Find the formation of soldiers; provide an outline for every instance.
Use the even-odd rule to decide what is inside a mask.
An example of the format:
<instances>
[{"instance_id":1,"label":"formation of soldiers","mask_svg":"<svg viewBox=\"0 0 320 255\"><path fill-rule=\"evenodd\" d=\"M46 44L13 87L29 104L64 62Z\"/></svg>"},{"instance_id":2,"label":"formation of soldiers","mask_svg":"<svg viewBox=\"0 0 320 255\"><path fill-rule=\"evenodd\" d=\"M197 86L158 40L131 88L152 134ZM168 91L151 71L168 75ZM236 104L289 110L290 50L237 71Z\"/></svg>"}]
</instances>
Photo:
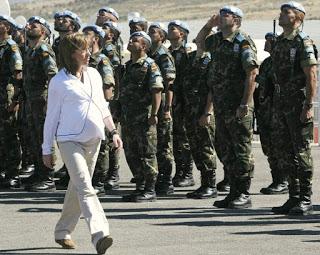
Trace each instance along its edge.
<instances>
[{"instance_id":1,"label":"formation of soldiers","mask_svg":"<svg viewBox=\"0 0 320 255\"><path fill-rule=\"evenodd\" d=\"M103 90L116 124L121 131L126 159L133 176L131 182L136 184L136 189L130 194L123 196L123 201L130 202L156 201L157 195L167 196L174 193L174 187L194 186L193 169L194 163L201 174L201 184L199 188L185 195L190 199L216 198L219 191L230 192L225 198L214 202L214 206L220 208L248 208L252 206L249 190L254 171L254 162L251 146L253 131L253 116L256 116L263 152L267 155L271 170L272 182L269 186L261 189L262 194L276 194L289 193L289 199L281 206L272 208L273 213L284 214L305 215L312 212L312 178L313 168L310 148L313 132L313 120L312 103L316 92L317 50L311 39L301 30L306 12L301 4L293 1L281 5L279 23L284 32L278 36L273 32L266 34L265 50L271 54L259 67L256 48L252 38L240 29L244 13L236 6L225 6L205 24L195 39L197 50L192 52L186 45L190 29L184 21L172 20L167 27L158 22L148 24L147 20L141 17L129 20L130 38L127 48L131 54L129 61L123 65L123 44L118 27L119 15L115 10L109 7L100 8L95 25L86 26L82 30L90 43L90 65L98 70L103 80ZM25 27L19 27L10 17L0 16L0 152L1 188L18 188L22 185L29 191L40 192L67 188L69 178L65 167L54 173L52 169L47 169L42 162L42 135L46 109L47 88L51 78L58 72L61 59L59 52L59 42L66 35L79 32L81 28L80 18L70 10L54 14L54 29L60 34L50 46L51 28L43 18L37 16L31 17ZM107 133L108 139L102 143L92 183L98 193L119 189L119 153L112 145L112 137ZM224 179L216 185L216 154L224 167ZM22 184L18 174L31 174ZM170 47L166 49L164 42L170 40ZM53 177L60 178L55 183Z\"/></svg>"}]
</instances>

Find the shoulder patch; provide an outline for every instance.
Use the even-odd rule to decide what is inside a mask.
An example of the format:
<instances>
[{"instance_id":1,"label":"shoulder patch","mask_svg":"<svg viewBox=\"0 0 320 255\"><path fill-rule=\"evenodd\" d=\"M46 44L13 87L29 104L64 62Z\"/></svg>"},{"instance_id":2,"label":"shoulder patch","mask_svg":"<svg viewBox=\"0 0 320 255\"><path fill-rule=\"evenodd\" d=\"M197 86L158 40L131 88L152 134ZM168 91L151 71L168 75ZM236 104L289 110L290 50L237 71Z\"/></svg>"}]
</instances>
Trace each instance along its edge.
<instances>
[{"instance_id":1,"label":"shoulder patch","mask_svg":"<svg viewBox=\"0 0 320 255\"><path fill-rule=\"evenodd\" d=\"M241 33L238 33L237 37L236 35L236 39L238 40L238 42L242 43L241 42L245 40L245 38Z\"/></svg>"},{"instance_id":2,"label":"shoulder patch","mask_svg":"<svg viewBox=\"0 0 320 255\"><path fill-rule=\"evenodd\" d=\"M105 58L102 58L102 61L104 65L109 65L109 59L107 57L103 57Z\"/></svg>"},{"instance_id":3,"label":"shoulder patch","mask_svg":"<svg viewBox=\"0 0 320 255\"><path fill-rule=\"evenodd\" d=\"M156 72L158 69L157 65L154 63L152 63L151 66L151 70L152 72Z\"/></svg>"},{"instance_id":4,"label":"shoulder patch","mask_svg":"<svg viewBox=\"0 0 320 255\"><path fill-rule=\"evenodd\" d=\"M40 47L42 51L50 52L49 51L48 46L47 45L43 43L43 45L42 43Z\"/></svg>"},{"instance_id":5,"label":"shoulder patch","mask_svg":"<svg viewBox=\"0 0 320 255\"><path fill-rule=\"evenodd\" d=\"M10 38L6 40L8 41L7 42L10 46L17 45L17 43L13 40Z\"/></svg>"},{"instance_id":6,"label":"shoulder patch","mask_svg":"<svg viewBox=\"0 0 320 255\"><path fill-rule=\"evenodd\" d=\"M11 44L11 50L14 52L18 51L19 47L18 48L17 44L13 44L12 46Z\"/></svg>"},{"instance_id":7,"label":"shoulder patch","mask_svg":"<svg viewBox=\"0 0 320 255\"><path fill-rule=\"evenodd\" d=\"M299 36L302 38L300 39L304 39L308 37L304 32L300 31L299 34Z\"/></svg>"},{"instance_id":8,"label":"shoulder patch","mask_svg":"<svg viewBox=\"0 0 320 255\"><path fill-rule=\"evenodd\" d=\"M42 54L43 57L48 57L49 55L50 54L46 51L42 52Z\"/></svg>"}]
</instances>

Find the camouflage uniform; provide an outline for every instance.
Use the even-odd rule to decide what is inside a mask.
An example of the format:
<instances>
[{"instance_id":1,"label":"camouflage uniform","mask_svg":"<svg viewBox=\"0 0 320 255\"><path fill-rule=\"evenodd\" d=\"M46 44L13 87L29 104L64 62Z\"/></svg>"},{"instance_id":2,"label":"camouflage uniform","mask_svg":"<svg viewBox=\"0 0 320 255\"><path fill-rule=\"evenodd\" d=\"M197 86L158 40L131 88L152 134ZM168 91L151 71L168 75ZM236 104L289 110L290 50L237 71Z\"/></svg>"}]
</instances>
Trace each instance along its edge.
<instances>
[{"instance_id":1,"label":"camouflage uniform","mask_svg":"<svg viewBox=\"0 0 320 255\"><path fill-rule=\"evenodd\" d=\"M306 77L302 68L317 64L317 51L311 39L302 32L297 29L287 36L283 34L278 37L272 53L272 60L275 82L274 80L275 88L274 101L276 110L275 112L277 123L277 131L275 139L283 152L282 156L284 160L293 166L288 172L289 178L289 197L304 202L311 203L313 167L311 152L310 142L313 138L313 118L303 123L299 120L306 97L305 93L306 87Z\"/></svg>"},{"instance_id":2,"label":"camouflage uniform","mask_svg":"<svg viewBox=\"0 0 320 255\"><path fill-rule=\"evenodd\" d=\"M52 50L54 51L56 58L56 64L59 69L60 69L60 65L59 52L59 48L60 40L61 40L60 36L56 38L55 38L52 45Z\"/></svg>"},{"instance_id":3,"label":"camouflage uniform","mask_svg":"<svg viewBox=\"0 0 320 255\"><path fill-rule=\"evenodd\" d=\"M193 163L190 146L187 136L185 127L184 112L183 87L183 79L185 75L185 67L188 65L189 57L186 49L183 45L176 49L173 49L170 45L169 50L175 61L176 73L176 78L173 85L173 92L174 92L172 113L173 117L173 153L176 166L176 174L174 178L187 177L193 180L192 173ZM176 183L174 180L174 186Z\"/></svg>"},{"instance_id":4,"label":"camouflage uniform","mask_svg":"<svg viewBox=\"0 0 320 255\"><path fill-rule=\"evenodd\" d=\"M113 146L112 138L106 130L106 140L102 141L99 154L96 165L93 177L93 184L96 188L100 188L104 189L104 183L106 179L108 172L110 164L110 160L116 161L112 163L116 166L119 166L119 155L116 157L112 157L110 152L114 151ZM89 66L97 69L100 74L102 78L104 89L107 89L115 86L113 67L108 57L99 52L90 56ZM112 154L118 154L118 152L114 152ZM109 155L111 156L109 159Z\"/></svg>"},{"instance_id":5,"label":"camouflage uniform","mask_svg":"<svg viewBox=\"0 0 320 255\"><path fill-rule=\"evenodd\" d=\"M282 148L278 149L277 144L277 140L273 140L274 134L272 133L277 132L277 127L273 114L274 110L273 101L274 86L273 82L272 61L271 57L267 57L263 62L260 67L259 74L256 79L256 80L259 85L255 92L258 96L255 102L255 109L257 121L258 128L262 149L265 155L267 156L270 168L271 168L272 184L267 188L261 190L262 193L272 191L271 187L276 188L277 185L283 185L284 189L282 193L287 192L286 183L286 170L284 169L285 165L281 163L281 158L278 157L282 155L281 149Z\"/></svg>"},{"instance_id":6,"label":"camouflage uniform","mask_svg":"<svg viewBox=\"0 0 320 255\"><path fill-rule=\"evenodd\" d=\"M186 76L183 83L184 109L185 123L186 131L190 146L191 152L197 168L201 173L201 187L195 191L187 194L187 197L194 198L204 198L215 197L217 193L215 186L216 155L214 150L215 128L215 119L213 115L210 118L210 124L204 127L200 126L198 121L203 114L206 114L205 110L207 103L207 96L209 92L209 88L207 86L207 78L208 66L211 60L211 56L210 53L204 53L201 58L196 58L196 51L189 54L190 59L189 64L186 69Z\"/></svg>"},{"instance_id":7,"label":"camouflage uniform","mask_svg":"<svg viewBox=\"0 0 320 255\"><path fill-rule=\"evenodd\" d=\"M151 115L152 103L152 89L163 89L162 78L158 67L151 58L146 56L141 58L134 64L131 60L126 63L126 71L121 81L120 94L119 98L121 105L121 129L123 138L125 155L130 169L134 169L136 181L137 190L142 189L145 182L144 192L154 192L155 184L158 173L158 169L156 157L157 147L157 129L156 125L148 125L148 119Z\"/></svg>"},{"instance_id":8,"label":"camouflage uniform","mask_svg":"<svg viewBox=\"0 0 320 255\"><path fill-rule=\"evenodd\" d=\"M164 119L165 105L166 101L165 96L168 89L166 86L167 82L172 82L175 78L175 71L174 60L168 50L165 46L162 45L152 53L149 53L149 57L155 60L156 64L159 66L162 76L164 80L164 89L162 95L162 99L158 114L157 137L158 141L157 148L157 158L159 171L158 180L158 185L156 186L160 188L160 183L163 183L167 185L172 185L171 181L172 167L173 163L172 138L172 120Z\"/></svg>"},{"instance_id":9,"label":"camouflage uniform","mask_svg":"<svg viewBox=\"0 0 320 255\"><path fill-rule=\"evenodd\" d=\"M55 55L50 45L43 41L42 43L35 48L28 48L25 55L24 82L23 87L26 94L26 99L28 106L27 116L31 131L32 151L35 163L35 170L34 177L41 182L54 188L53 175L53 171L49 169L43 164L42 157L43 130L45 118L48 83L51 78L58 72L55 60ZM36 185L27 187L28 190L38 189Z\"/></svg>"},{"instance_id":10,"label":"camouflage uniform","mask_svg":"<svg viewBox=\"0 0 320 255\"><path fill-rule=\"evenodd\" d=\"M226 158L225 163L230 171L231 190L225 202L232 201L236 198L243 195L248 196L254 168L251 143L253 132L252 128L253 118L253 102L250 103L248 114L241 119L236 118L236 110L241 104L241 100L245 89L246 71L249 68L253 68L257 67L256 49L254 44L250 37L238 30L237 30L227 38L223 38L222 31L210 36L206 40L206 48L211 54L213 58L209 73L208 83L212 91L214 108L216 116L216 127L221 139L226 144Z\"/></svg>"},{"instance_id":11,"label":"camouflage uniform","mask_svg":"<svg viewBox=\"0 0 320 255\"><path fill-rule=\"evenodd\" d=\"M16 71L22 71L22 60L19 48L15 42L10 38L0 42L0 171L4 171L5 176L9 179L18 175L18 171L21 158L20 146L17 134L17 114L14 112L9 112L7 107L14 101L17 91L16 81L13 76Z\"/></svg>"}]
</instances>

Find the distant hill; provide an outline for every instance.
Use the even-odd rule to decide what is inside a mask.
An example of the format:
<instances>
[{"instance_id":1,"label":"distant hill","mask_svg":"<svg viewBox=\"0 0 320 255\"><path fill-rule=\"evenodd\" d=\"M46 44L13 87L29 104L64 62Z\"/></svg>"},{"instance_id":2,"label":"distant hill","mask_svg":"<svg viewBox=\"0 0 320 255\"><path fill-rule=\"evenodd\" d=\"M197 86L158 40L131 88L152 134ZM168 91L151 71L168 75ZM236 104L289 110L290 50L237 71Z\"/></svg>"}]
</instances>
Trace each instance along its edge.
<instances>
[{"instance_id":1,"label":"distant hill","mask_svg":"<svg viewBox=\"0 0 320 255\"><path fill-rule=\"evenodd\" d=\"M14 17L21 15L28 17L35 15L39 15L47 19L52 19L53 13L58 10L69 9L80 15L84 22L88 22L93 21L98 9L102 6L111 6L119 12L121 21L126 21L128 12L133 11L139 12L146 18L151 21L155 20L164 21L175 19L189 20L200 19L207 19L213 12L217 12L223 5L232 4L238 6L244 11L246 20L269 20L273 19L279 15L279 5L287 0L280 1L270 0L259 0L245 1L237 0L233 1L203 0L143 0L93 0L89 1L85 0L8 0L11 2L12 16ZM307 1L300 1L307 10L307 19L320 19L320 7L319 0L309 0Z\"/></svg>"}]
</instances>

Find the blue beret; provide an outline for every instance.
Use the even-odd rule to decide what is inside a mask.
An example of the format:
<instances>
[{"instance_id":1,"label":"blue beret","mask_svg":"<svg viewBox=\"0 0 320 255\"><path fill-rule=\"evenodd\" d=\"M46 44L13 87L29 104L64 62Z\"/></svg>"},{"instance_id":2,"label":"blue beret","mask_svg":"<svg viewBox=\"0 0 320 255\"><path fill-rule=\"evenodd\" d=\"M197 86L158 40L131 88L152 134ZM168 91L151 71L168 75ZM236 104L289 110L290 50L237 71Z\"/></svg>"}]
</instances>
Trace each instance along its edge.
<instances>
[{"instance_id":1,"label":"blue beret","mask_svg":"<svg viewBox=\"0 0 320 255\"><path fill-rule=\"evenodd\" d=\"M27 22L28 23L38 23L45 27L48 31L48 37L51 33L51 31L49 23L43 18L39 16L33 16L29 18Z\"/></svg>"},{"instance_id":2,"label":"blue beret","mask_svg":"<svg viewBox=\"0 0 320 255\"><path fill-rule=\"evenodd\" d=\"M241 9L237 8L239 7L231 6L225 6L221 8L219 12L221 15L221 12L224 12L232 14L241 18L243 18L244 14Z\"/></svg>"},{"instance_id":3,"label":"blue beret","mask_svg":"<svg viewBox=\"0 0 320 255\"><path fill-rule=\"evenodd\" d=\"M180 20L172 20L174 21L170 21L168 25L168 29L171 26L177 26L179 27L188 33L190 32L189 26L187 25L188 24Z\"/></svg>"},{"instance_id":4,"label":"blue beret","mask_svg":"<svg viewBox=\"0 0 320 255\"><path fill-rule=\"evenodd\" d=\"M295 9L306 14L305 8L302 6L303 5L299 3L294 1L290 1L290 2L285 3L281 5L281 10L286 7L289 8Z\"/></svg>"},{"instance_id":5,"label":"blue beret","mask_svg":"<svg viewBox=\"0 0 320 255\"><path fill-rule=\"evenodd\" d=\"M100 8L98 12L105 12L109 13L114 16L118 21L119 19L119 15L113 8L109 7L103 7L101 8Z\"/></svg>"},{"instance_id":6,"label":"blue beret","mask_svg":"<svg viewBox=\"0 0 320 255\"><path fill-rule=\"evenodd\" d=\"M121 31L119 29L117 23L110 21L108 21L104 23L102 27L104 28L108 27L112 30L115 30L119 32Z\"/></svg>"},{"instance_id":7,"label":"blue beret","mask_svg":"<svg viewBox=\"0 0 320 255\"><path fill-rule=\"evenodd\" d=\"M162 30L165 34L167 34L167 30L164 24L160 22L154 22L149 26L149 30L151 27L155 27Z\"/></svg>"},{"instance_id":8,"label":"blue beret","mask_svg":"<svg viewBox=\"0 0 320 255\"><path fill-rule=\"evenodd\" d=\"M148 21L143 17L136 17L132 18L129 22L129 25L134 24L145 23Z\"/></svg>"},{"instance_id":9,"label":"blue beret","mask_svg":"<svg viewBox=\"0 0 320 255\"><path fill-rule=\"evenodd\" d=\"M105 33L102 28L96 25L90 25L85 27L81 30L84 32L85 30L89 30L94 31L94 33L101 37L103 39L105 37Z\"/></svg>"},{"instance_id":10,"label":"blue beret","mask_svg":"<svg viewBox=\"0 0 320 255\"><path fill-rule=\"evenodd\" d=\"M130 39L133 37L142 37L147 40L150 44L152 43L151 39L149 35L143 31L138 31L140 32L135 32L130 35Z\"/></svg>"},{"instance_id":11,"label":"blue beret","mask_svg":"<svg viewBox=\"0 0 320 255\"><path fill-rule=\"evenodd\" d=\"M16 24L16 22L12 17L5 15L0 15L0 21L5 21L9 23L12 28L15 28Z\"/></svg>"},{"instance_id":12,"label":"blue beret","mask_svg":"<svg viewBox=\"0 0 320 255\"><path fill-rule=\"evenodd\" d=\"M64 12L62 11L57 11L59 12L55 12L54 16L54 20L55 19L62 17Z\"/></svg>"},{"instance_id":13,"label":"blue beret","mask_svg":"<svg viewBox=\"0 0 320 255\"><path fill-rule=\"evenodd\" d=\"M66 10L63 12L62 13L61 17L68 17L72 19L73 20L76 27L76 30L79 30L81 26L81 20L78 15L68 10Z\"/></svg>"}]
</instances>

